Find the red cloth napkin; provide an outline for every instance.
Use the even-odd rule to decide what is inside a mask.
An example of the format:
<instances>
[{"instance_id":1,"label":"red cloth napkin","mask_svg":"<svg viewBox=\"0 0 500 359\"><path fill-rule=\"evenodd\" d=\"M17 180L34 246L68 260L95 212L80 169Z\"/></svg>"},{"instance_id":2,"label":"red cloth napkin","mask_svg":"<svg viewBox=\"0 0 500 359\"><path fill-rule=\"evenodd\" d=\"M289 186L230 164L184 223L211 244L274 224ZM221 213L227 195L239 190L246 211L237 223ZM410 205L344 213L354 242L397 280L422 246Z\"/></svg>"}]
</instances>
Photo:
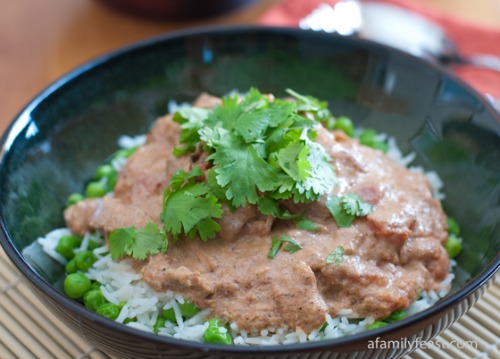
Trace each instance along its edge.
<instances>
[{"instance_id":1,"label":"red cloth napkin","mask_svg":"<svg viewBox=\"0 0 500 359\"><path fill-rule=\"evenodd\" d=\"M462 21L432 10L422 4L406 0L384 0L384 2L389 3L417 12L433 21L441 26L462 54L490 54L500 56L500 31ZM299 20L306 16L323 3L333 5L339 0L284 0L261 16L260 23L265 25L282 26L298 26ZM500 73L493 71L465 65L454 65L453 69L457 75L474 87L481 93L490 94L500 99Z\"/></svg>"}]
</instances>

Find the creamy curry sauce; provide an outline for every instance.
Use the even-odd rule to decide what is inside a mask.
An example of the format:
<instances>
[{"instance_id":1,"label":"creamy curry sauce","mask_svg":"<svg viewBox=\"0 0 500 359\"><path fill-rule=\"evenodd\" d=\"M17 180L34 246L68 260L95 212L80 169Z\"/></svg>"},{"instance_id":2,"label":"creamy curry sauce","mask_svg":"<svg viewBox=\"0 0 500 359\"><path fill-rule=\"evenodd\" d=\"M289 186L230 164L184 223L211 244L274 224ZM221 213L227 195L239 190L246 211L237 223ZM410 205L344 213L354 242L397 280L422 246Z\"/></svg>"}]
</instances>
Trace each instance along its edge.
<instances>
[{"instance_id":1,"label":"creamy curry sauce","mask_svg":"<svg viewBox=\"0 0 500 359\"><path fill-rule=\"evenodd\" d=\"M306 217L317 224L321 230L315 232L297 229L292 221L282 221L263 215L253 206L240 207L234 213L225 208L218 236L206 242L196 239L183 239L176 242L170 241L167 253L151 256L145 261L135 263L135 269L143 274L143 279L157 291L170 290L187 298L200 308L211 308L211 316L237 324L239 329L253 332L272 327L277 328L286 325L289 329L309 332L323 325L327 312L333 317L342 310L351 309L350 317L383 319L397 309L406 307L415 300L420 290L434 290L447 275L449 259L443 245L447 237L446 217L438 200L433 198L431 186L424 175L412 172L395 163L382 152L363 145L340 132L332 132L319 127L317 140L331 156L338 181L331 194L355 193L376 208L367 217L357 218L349 228L338 228L323 200L301 205L286 200L281 205L294 213L306 210ZM177 158L171 154L178 141L180 128L168 115L159 119L148 134L146 143L131 156L119 176L113 197L84 200L66 209L65 220L72 231L79 234L100 229L106 234L115 229L129 226L142 227L152 220L161 227L162 194L172 175L179 169L189 171L193 163L203 166L203 156L188 154ZM273 260L268 258L272 236L288 235L301 244L302 250L293 253L281 250ZM326 263L325 258L338 246L344 247L344 261L339 264ZM211 107L220 100L203 94L193 105L200 107Z\"/></svg>"}]
</instances>

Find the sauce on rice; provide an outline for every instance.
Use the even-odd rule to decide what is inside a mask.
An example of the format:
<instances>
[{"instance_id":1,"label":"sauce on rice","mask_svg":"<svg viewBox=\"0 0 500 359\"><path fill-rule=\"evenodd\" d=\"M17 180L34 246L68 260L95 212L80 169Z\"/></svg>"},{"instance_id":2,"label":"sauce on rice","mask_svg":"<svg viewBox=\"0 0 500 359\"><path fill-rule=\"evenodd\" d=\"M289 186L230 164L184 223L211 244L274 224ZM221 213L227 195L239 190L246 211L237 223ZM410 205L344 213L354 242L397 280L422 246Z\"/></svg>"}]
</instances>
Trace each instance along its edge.
<instances>
[{"instance_id":1,"label":"sauce on rice","mask_svg":"<svg viewBox=\"0 0 500 359\"><path fill-rule=\"evenodd\" d=\"M354 193L377 209L367 216L358 218L347 228L339 228L324 203L324 195L319 202L296 204L292 200L282 201L281 206L293 213L305 211L306 217L318 225L319 231L300 230L292 223L261 214L255 206L240 207L233 212L226 208L219 222L221 229L217 237L206 242L194 239L171 241L167 253L151 256L145 261L135 263L135 267L149 285L157 291L173 291L190 300L201 309L209 308L212 316L237 324L239 329L251 332L286 325L289 329L310 332L323 324L327 313L333 317L348 312L350 317L383 319L397 309L409 307L420 291L435 290L448 273L449 259L443 245L447 238L446 217L425 176L403 168L380 151L368 147L338 131L331 132L319 125L316 141L324 147L332 159L338 182L331 195ZM73 232L80 234L97 229L109 234L114 229L130 226L142 227L151 221L161 226L162 194L171 176L179 169L190 170L194 163L202 168L207 165L202 152L175 157L171 154L178 141L180 129L170 115L159 119L149 133L146 142L129 159L119 175L113 197L85 200L67 208L65 212L66 223ZM284 234L294 238L303 248L294 253L282 250L272 259L267 258L272 237L280 237ZM338 247L344 248L343 262L326 264L325 258ZM203 94L192 106L211 108L219 99Z\"/></svg>"}]
</instances>

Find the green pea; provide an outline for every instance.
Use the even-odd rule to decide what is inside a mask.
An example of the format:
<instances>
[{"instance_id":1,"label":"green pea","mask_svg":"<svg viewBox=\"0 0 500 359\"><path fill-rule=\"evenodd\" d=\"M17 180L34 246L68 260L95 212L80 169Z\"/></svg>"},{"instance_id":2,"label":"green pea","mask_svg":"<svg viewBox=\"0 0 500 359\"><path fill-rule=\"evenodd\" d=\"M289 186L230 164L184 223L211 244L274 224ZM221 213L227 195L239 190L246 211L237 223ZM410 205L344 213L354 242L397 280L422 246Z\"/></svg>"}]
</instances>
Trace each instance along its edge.
<instances>
[{"instance_id":1,"label":"green pea","mask_svg":"<svg viewBox=\"0 0 500 359\"><path fill-rule=\"evenodd\" d=\"M98 308L102 305L106 303L107 303L107 301L102 293L100 289L93 289L89 291L83 296L83 301L85 306L89 309L93 311L97 311Z\"/></svg>"},{"instance_id":2,"label":"green pea","mask_svg":"<svg viewBox=\"0 0 500 359\"><path fill-rule=\"evenodd\" d=\"M56 246L55 251L59 253L69 260L73 258L75 255L74 251L80 244L79 240L78 242L78 237L71 235L65 235L60 238Z\"/></svg>"},{"instance_id":3,"label":"green pea","mask_svg":"<svg viewBox=\"0 0 500 359\"><path fill-rule=\"evenodd\" d=\"M100 290L101 285L102 284L96 281L95 281L93 282L92 283L92 287L93 291L94 289L96 290Z\"/></svg>"},{"instance_id":4,"label":"green pea","mask_svg":"<svg viewBox=\"0 0 500 359\"><path fill-rule=\"evenodd\" d=\"M460 253L462 249L462 245L459 239L454 235L449 235L444 247L448 253L450 258L454 258Z\"/></svg>"},{"instance_id":5,"label":"green pea","mask_svg":"<svg viewBox=\"0 0 500 359\"><path fill-rule=\"evenodd\" d=\"M88 249L92 251L93 250L95 249L103 246L103 243L99 243L99 242L91 240L89 240L88 245Z\"/></svg>"},{"instance_id":6,"label":"green pea","mask_svg":"<svg viewBox=\"0 0 500 359\"><path fill-rule=\"evenodd\" d=\"M168 320L161 316L159 316L156 321L153 328L155 333L158 334L159 330L162 328L164 328L167 321Z\"/></svg>"},{"instance_id":7,"label":"green pea","mask_svg":"<svg viewBox=\"0 0 500 359\"><path fill-rule=\"evenodd\" d=\"M371 330L383 327L389 324L383 321L376 321L374 322L368 326L368 330Z\"/></svg>"},{"instance_id":8,"label":"green pea","mask_svg":"<svg viewBox=\"0 0 500 359\"><path fill-rule=\"evenodd\" d=\"M359 134L359 141L364 144L365 144L374 140L377 135L377 133L375 130L371 129L363 129Z\"/></svg>"},{"instance_id":9,"label":"green pea","mask_svg":"<svg viewBox=\"0 0 500 359\"><path fill-rule=\"evenodd\" d=\"M75 260L74 259L70 259L72 260L68 261L65 267L65 272L69 274L74 273L76 273L78 269L77 269Z\"/></svg>"},{"instance_id":10,"label":"green pea","mask_svg":"<svg viewBox=\"0 0 500 359\"><path fill-rule=\"evenodd\" d=\"M83 251L76 253L74 258L76 265L77 269L81 271L86 271L90 268L91 268L96 259L95 255L90 251Z\"/></svg>"},{"instance_id":11,"label":"green pea","mask_svg":"<svg viewBox=\"0 0 500 359\"><path fill-rule=\"evenodd\" d=\"M84 274L80 273L71 273L65 278L64 283L64 290L67 296L73 299L79 299L83 297L85 293L89 291L92 287L90 279Z\"/></svg>"},{"instance_id":12,"label":"green pea","mask_svg":"<svg viewBox=\"0 0 500 359\"><path fill-rule=\"evenodd\" d=\"M106 188L99 182L91 182L87 185L86 190L86 196L89 198L94 198L103 197L106 193Z\"/></svg>"},{"instance_id":13,"label":"green pea","mask_svg":"<svg viewBox=\"0 0 500 359\"><path fill-rule=\"evenodd\" d=\"M82 194L76 193L74 193L70 195L67 200L67 206L69 206L73 205L77 203L85 198Z\"/></svg>"},{"instance_id":14,"label":"green pea","mask_svg":"<svg viewBox=\"0 0 500 359\"><path fill-rule=\"evenodd\" d=\"M341 116L336 118L333 128L337 130L343 131L347 136L353 137L354 135L354 127L353 123L350 118L349 118L345 116Z\"/></svg>"},{"instance_id":15,"label":"green pea","mask_svg":"<svg viewBox=\"0 0 500 359\"><path fill-rule=\"evenodd\" d=\"M105 177L108 177L115 174L117 172L116 171L112 165L108 164L104 164L104 165L99 166L96 172L95 178L98 180L99 180Z\"/></svg>"},{"instance_id":16,"label":"green pea","mask_svg":"<svg viewBox=\"0 0 500 359\"><path fill-rule=\"evenodd\" d=\"M177 322L174 309L172 308L168 308L170 309L163 310L162 315L162 317L169 321L173 323L177 323Z\"/></svg>"},{"instance_id":17,"label":"green pea","mask_svg":"<svg viewBox=\"0 0 500 359\"><path fill-rule=\"evenodd\" d=\"M127 158L129 157L137 150L138 146L134 147L120 150L116 152L115 153L112 157L113 159L122 158Z\"/></svg>"},{"instance_id":18,"label":"green pea","mask_svg":"<svg viewBox=\"0 0 500 359\"><path fill-rule=\"evenodd\" d=\"M210 318L208 321L209 326L217 327L221 324L220 323L219 319L215 318Z\"/></svg>"},{"instance_id":19,"label":"green pea","mask_svg":"<svg viewBox=\"0 0 500 359\"><path fill-rule=\"evenodd\" d=\"M184 303L179 305L181 313L183 317L190 318L197 314L199 311L200 313L200 309L196 307L193 303L189 301L185 301Z\"/></svg>"},{"instance_id":20,"label":"green pea","mask_svg":"<svg viewBox=\"0 0 500 359\"><path fill-rule=\"evenodd\" d=\"M215 318L211 318L208 323L209 323L208 327L205 331L203 337L204 341L208 343L223 344L228 345L232 343L232 339L230 335L225 327L219 325L219 320Z\"/></svg>"},{"instance_id":21,"label":"green pea","mask_svg":"<svg viewBox=\"0 0 500 359\"><path fill-rule=\"evenodd\" d=\"M77 244L78 247L82 244L83 238L84 237L74 234L71 235Z\"/></svg>"},{"instance_id":22,"label":"green pea","mask_svg":"<svg viewBox=\"0 0 500 359\"><path fill-rule=\"evenodd\" d=\"M384 141L380 141L374 140L374 141L368 144L367 145L372 148L377 149L385 153L388 151L388 146Z\"/></svg>"},{"instance_id":23,"label":"green pea","mask_svg":"<svg viewBox=\"0 0 500 359\"><path fill-rule=\"evenodd\" d=\"M330 117L331 118L326 119L323 124L328 130L333 130L335 126L335 122L334 118Z\"/></svg>"},{"instance_id":24,"label":"green pea","mask_svg":"<svg viewBox=\"0 0 500 359\"><path fill-rule=\"evenodd\" d=\"M406 316L406 312L402 309L398 309L390 314L385 320L385 322L391 323L392 322L398 321L404 319Z\"/></svg>"},{"instance_id":25,"label":"green pea","mask_svg":"<svg viewBox=\"0 0 500 359\"><path fill-rule=\"evenodd\" d=\"M118 317L120 312L120 308L116 305L112 303L106 303L102 305L97 309L96 313L109 319L114 320Z\"/></svg>"},{"instance_id":26,"label":"green pea","mask_svg":"<svg viewBox=\"0 0 500 359\"><path fill-rule=\"evenodd\" d=\"M460 236L460 228L457 222L454 218L450 217L447 218L448 229L448 233L451 235Z\"/></svg>"},{"instance_id":27,"label":"green pea","mask_svg":"<svg viewBox=\"0 0 500 359\"><path fill-rule=\"evenodd\" d=\"M106 187L109 192L113 191L117 181L118 174L115 172L114 174L107 177Z\"/></svg>"},{"instance_id":28,"label":"green pea","mask_svg":"<svg viewBox=\"0 0 500 359\"><path fill-rule=\"evenodd\" d=\"M388 149L388 145L383 141L376 139L377 133L375 130L371 129L364 129L359 135L359 139L360 143L373 148L376 149L380 150L386 153Z\"/></svg>"},{"instance_id":29,"label":"green pea","mask_svg":"<svg viewBox=\"0 0 500 359\"><path fill-rule=\"evenodd\" d=\"M104 165L99 166L96 173L96 179L99 180L103 178L106 178L106 190L111 192L114 188L116 184L117 178L118 173L117 172L112 165L108 164L104 164Z\"/></svg>"}]
</instances>

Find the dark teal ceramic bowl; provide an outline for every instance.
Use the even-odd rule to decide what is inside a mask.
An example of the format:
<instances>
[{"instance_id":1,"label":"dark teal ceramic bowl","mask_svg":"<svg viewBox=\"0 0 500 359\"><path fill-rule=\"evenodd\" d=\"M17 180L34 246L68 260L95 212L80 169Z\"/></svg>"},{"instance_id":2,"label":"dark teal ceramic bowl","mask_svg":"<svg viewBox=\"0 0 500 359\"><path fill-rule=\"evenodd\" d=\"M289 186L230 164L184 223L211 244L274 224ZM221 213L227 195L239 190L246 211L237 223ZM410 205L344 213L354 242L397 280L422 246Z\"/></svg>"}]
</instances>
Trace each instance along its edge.
<instances>
[{"instance_id":1,"label":"dark teal ceramic bowl","mask_svg":"<svg viewBox=\"0 0 500 359\"><path fill-rule=\"evenodd\" d=\"M451 325L477 300L500 265L500 117L481 96L464 83L439 68L398 51L368 42L294 29L245 27L197 30L151 39L97 59L68 74L42 92L15 119L1 139L0 190L1 243L10 258L42 301L59 317L89 342L111 355L122 358L149 358L172 357L195 358L285 357L302 358L398 357L408 352L410 348L371 349L368 342L378 337L387 340L429 340ZM251 85L279 96L288 88L327 100L334 115L349 115L359 125L374 128L396 137L403 151L417 153L417 163L437 172L445 183L446 198L443 203L446 211L461 223L465 250L457 257L456 280L451 294L433 307L418 314L380 329L334 340L287 346L255 347L220 346L176 340L139 331L100 317L65 296L60 289L61 267L46 257L36 246L25 256L20 253L39 236L63 224L62 212L68 194L82 190L85 182L93 176L95 168L117 149L117 138L123 134L132 135L145 132L156 117L166 112L168 100L191 101L203 90L220 96L234 89L245 92Z\"/></svg>"}]
</instances>

